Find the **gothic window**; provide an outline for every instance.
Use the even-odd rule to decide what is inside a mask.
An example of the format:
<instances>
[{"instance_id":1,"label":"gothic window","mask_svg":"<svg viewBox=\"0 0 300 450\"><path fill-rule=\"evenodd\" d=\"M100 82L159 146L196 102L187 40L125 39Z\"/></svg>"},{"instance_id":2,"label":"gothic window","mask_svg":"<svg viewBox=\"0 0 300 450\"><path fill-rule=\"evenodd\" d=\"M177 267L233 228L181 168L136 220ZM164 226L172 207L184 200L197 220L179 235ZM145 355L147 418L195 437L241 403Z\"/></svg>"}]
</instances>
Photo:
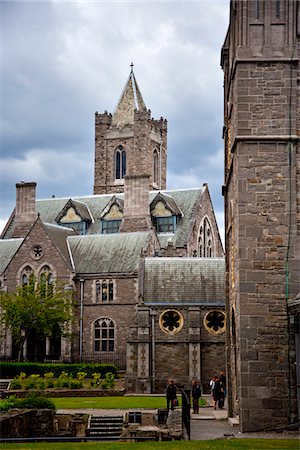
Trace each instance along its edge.
<instances>
[{"instance_id":1,"label":"gothic window","mask_svg":"<svg viewBox=\"0 0 300 450\"><path fill-rule=\"evenodd\" d=\"M165 311L161 314L161 315L159 319L159 325L162 330L163 331L168 334L173 335L177 333L182 329L183 325L183 317L180 312L170 309Z\"/></svg>"},{"instance_id":2,"label":"gothic window","mask_svg":"<svg viewBox=\"0 0 300 450\"><path fill-rule=\"evenodd\" d=\"M115 178L118 179L123 179L126 174L126 153L123 147L123 146L120 145L117 149L115 155Z\"/></svg>"},{"instance_id":3,"label":"gothic window","mask_svg":"<svg viewBox=\"0 0 300 450\"><path fill-rule=\"evenodd\" d=\"M258 19L259 19L260 15L260 7L259 2L262 0L256 0L255 3L255 18Z\"/></svg>"},{"instance_id":4,"label":"gothic window","mask_svg":"<svg viewBox=\"0 0 300 450\"><path fill-rule=\"evenodd\" d=\"M114 285L113 280L107 280L109 281L103 280L104 281L98 280L97 280L95 284L95 291L96 303L103 303L112 302L114 298Z\"/></svg>"},{"instance_id":5,"label":"gothic window","mask_svg":"<svg viewBox=\"0 0 300 450\"><path fill-rule=\"evenodd\" d=\"M199 257L212 257L214 253L214 249L212 231L211 226L209 220L205 217L201 225L199 230L198 243L198 253Z\"/></svg>"},{"instance_id":6,"label":"gothic window","mask_svg":"<svg viewBox=\"0 0 300 450\"><path fill-rule=\"evenodd\" d=\"M207 331L213 334L220 334L224 332L225 330L226 323L225 314L223 311L219 310L214 310L207 313L204 318L204 325Z\"/></svg>"},{"instance_id":7,"label":"gothic window","mask_svg":"<svg viewBox=\"0 0 300 450\"><path fill-rule=\"evenodd\" d=\"M49 266L44 266L41 271L40 280L41 284L43 284L48 287L50 287L53 283L53 276L51 270Z\"/></svg>"},{"instance_id":8,"label":"gothic window","mask_svg":"<svg viewBox=\"0 0 300 450\"><path fill-rule=\"evenodd\" d=\"M280 18L280 0L276 0L275 3L275 14L277 19Z\"/></svg>"},{"instance_id":9,"label":"gothic window","mask_svg":"<svg viewBox=\"0 0 300 450\"><path fill-rule=\"evenodd\" d=\"M97 320L94 324L94 352L110 352L114 351L115 343L115 326L113 320L109 318L102 318Z\"/></svg>"},{"instance_id":10,"label":"gothic window","mask_svg":"<svg viewBox=\"0 0 300 450\"><path fill-rule=\"evenodd\" d=\"M158 184L159 180L159 169L158 154L157 150L154 150L153 159L153 179L154 183Z\"/></svg>"},{"instance_id":11,"label":"gothic window","mask_svg":"<svg viewBox=\"0 0 300 450\"><path fill-rule=\"evenodd\" d=\"M33 275L33 270L30 266L26 266L23 270L21 276L21 282L22 286L24 286L29 285L29 284L33 279L34 273Z\"/></svg>"}]
</instances>

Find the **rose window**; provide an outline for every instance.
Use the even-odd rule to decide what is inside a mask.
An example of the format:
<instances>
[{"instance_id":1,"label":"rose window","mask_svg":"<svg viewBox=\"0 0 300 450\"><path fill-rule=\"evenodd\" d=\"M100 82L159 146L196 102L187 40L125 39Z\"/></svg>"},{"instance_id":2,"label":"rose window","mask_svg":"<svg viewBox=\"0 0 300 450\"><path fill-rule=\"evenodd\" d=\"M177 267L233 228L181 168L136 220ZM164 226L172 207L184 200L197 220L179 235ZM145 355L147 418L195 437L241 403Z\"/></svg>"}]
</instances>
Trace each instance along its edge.
<instances>
[{"instance_id":1,"label":"rose window","mask_svg":"<svg viewBox=\"0 0 300 450\"><path fill-rule=\"evenodd\" d=\"M220 334L224 332L225 331L226 323L226 319L225 314L223 311L219 310L209 311L205 316L204 321L204 325L207 331L214 334Z\"/></svg>"},{"instance_id":2,"label":"rose window","mask_svg":"<svg viewBox=\"0 0 300 450\"><path fill-rule=\"evenodd\" d=\"M165 310L161 315L159 321L160 328L165 332L172 335L177 333L182 329L183 325L183 319L182 314L175 310Z\"/></svg>"}]
</instances>

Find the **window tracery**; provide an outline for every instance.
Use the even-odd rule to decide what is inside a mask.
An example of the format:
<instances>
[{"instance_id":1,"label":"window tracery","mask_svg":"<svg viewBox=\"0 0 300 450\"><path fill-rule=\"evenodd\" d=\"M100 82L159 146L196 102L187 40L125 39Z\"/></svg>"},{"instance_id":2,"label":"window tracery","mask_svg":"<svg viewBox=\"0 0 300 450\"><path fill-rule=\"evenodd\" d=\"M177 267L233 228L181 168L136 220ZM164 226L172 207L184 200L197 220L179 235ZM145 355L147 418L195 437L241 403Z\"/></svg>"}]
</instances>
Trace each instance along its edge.
<instances>
[{"instance_id":1,"label":"window tracery","mask_svg":"<svg viewBox=\"0 0 300 450\"><path fill-rule=\"evenodd\" d=\"M198 253L199 257L213 257L214 255L214 243L211 224L210 223L207 217L205 217L200 226L198 240Z\"/></svg>"},{"instance_id":2,"label":"window tracery","mask_svg":"<svg viewBox=\"0 0 300 450\"><path fill-rule=\"evenodd\" d=\"M33 281L34 274L33 269L28 265L22 270L21 277L21 282L22 286L25 286L29 284L32 279Z\"/></svg>"},{"instance_id":3,"label":"window tracery","mask_svg":"<svg viewBox=\"0 0 300 450\"><path fill-rule=\"evenodd\" d=\"M114 299L114 281L112 280L97 280L95 284L95 302L98 303L103 303L112 302Z\"/></svg>"}]
</instances>

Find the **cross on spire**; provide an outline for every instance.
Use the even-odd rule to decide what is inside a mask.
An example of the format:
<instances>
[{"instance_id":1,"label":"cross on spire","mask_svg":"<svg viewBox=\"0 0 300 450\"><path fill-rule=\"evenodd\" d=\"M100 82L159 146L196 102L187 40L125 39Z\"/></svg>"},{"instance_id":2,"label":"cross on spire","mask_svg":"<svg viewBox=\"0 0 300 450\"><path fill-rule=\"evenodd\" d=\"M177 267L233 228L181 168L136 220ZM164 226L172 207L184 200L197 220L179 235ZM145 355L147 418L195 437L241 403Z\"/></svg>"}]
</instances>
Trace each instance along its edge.
<instances>
[{"instance_id":1,"label":"cross on spire","mask_svg":"<svg viewBox=\"0 0 300 450\"><path fill-rule=\"evenodd\" d=\"M133 65L132 61L130 65L131 69L131 72L133 72L134 63Z\"/></svg>"}]
</instances>

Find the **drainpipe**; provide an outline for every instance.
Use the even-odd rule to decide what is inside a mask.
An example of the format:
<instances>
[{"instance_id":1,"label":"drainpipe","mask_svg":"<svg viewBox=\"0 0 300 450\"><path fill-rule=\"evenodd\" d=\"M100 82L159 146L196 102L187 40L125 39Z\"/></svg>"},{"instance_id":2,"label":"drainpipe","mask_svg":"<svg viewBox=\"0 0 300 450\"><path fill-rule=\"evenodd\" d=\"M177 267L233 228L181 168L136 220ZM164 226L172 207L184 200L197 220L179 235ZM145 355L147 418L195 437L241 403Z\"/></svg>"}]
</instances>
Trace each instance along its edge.
<instances>
[{"instance_id":1,"label":"drainpipe","mask_svg":"<svg viewBox=\"0 0 300 450\"><path fill-rule=\"evenodd\" d=\"M83 312L84 292L84 279L80 279L80 320L79 339L79 354L80 362L82 362L83 356Z\"/></svg>"},{"instance_id":2,"label":"drainpipe","mask_svg":"<svg viewBox=\"0 0 300 450\"><path fill-rule=\"evenodd\" d=\"M150 310L151 322L151 393L155 392L154 391L155 385L155 377L156 373L155 362L155 322L156 312L152 310Z\"/></svg>"}]
</instances>

